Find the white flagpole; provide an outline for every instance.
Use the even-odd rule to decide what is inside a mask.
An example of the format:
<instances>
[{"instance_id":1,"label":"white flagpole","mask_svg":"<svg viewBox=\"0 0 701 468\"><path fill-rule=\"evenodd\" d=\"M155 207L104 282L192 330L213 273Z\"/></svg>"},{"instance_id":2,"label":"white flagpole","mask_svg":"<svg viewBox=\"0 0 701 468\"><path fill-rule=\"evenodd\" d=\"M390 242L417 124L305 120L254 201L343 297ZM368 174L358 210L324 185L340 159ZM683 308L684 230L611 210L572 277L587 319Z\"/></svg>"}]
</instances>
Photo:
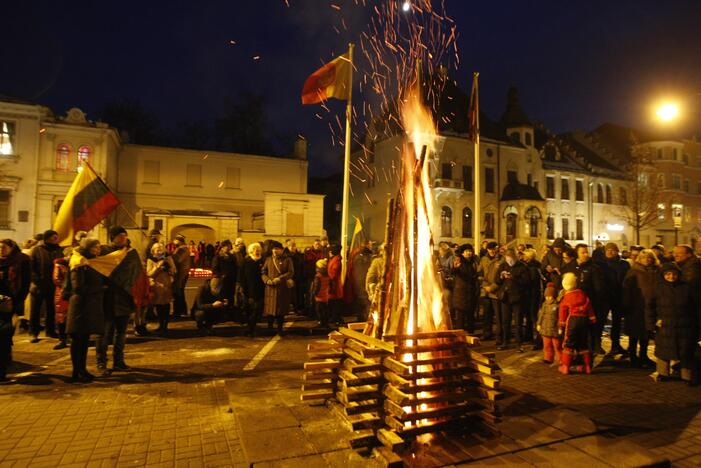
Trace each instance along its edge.
<instances>
[{"instance_id":1,"label":"white flagpole","mask_svg":"<svg viewBox=\"0 0 701 468\"><path fill-rule=\"evenodd\" d=\"M482 226L481 211L481 177L480 154L479 108L478 83L479 72L474 72L473 77L475 116L474 155L475 160L474 165L474 228L474 244L475 251L479 253L481 248L481 230Z\"/></svg>"},{"instance_id":2,"label":"white flagpole","mask_svg":"<svg viewBox=\"0 0 701 468\"><path fill-rule=\"evenodd\" d=\"M342 278L341 276L342 285L345 282L347 269L348 257L347 247L348 243L348 214L349 192L350 161L351 153L351 130L352 108L353 65L353 56L354 44L349 42L348 58L350 62L348 85L349 86L348 93L346 112L345 145L343 195L341 229Z\"/></svg>"}]
</instances>

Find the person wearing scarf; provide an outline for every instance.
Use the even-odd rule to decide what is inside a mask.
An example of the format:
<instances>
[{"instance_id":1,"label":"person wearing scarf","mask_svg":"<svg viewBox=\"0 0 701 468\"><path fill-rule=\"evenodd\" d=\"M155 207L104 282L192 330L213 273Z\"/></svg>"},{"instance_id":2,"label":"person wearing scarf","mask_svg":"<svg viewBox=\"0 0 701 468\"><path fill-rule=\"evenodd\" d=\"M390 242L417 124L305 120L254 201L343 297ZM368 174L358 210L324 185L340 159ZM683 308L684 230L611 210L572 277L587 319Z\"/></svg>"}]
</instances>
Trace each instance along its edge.
<instances>
[{"instance_id":1,"label":"person wearing scarf","mask_svg":"<svg viewBox=\"0 0 701 468\"><path fill-rule=\"evenodd\" d=\"M30 270L29 257L21 252L18 245L10 239L5 239L0 242L0 295L4 300L0 302L0 382L7 381L6 374L7 368L11 362L12 339L14 331L13 317L23 315L24 302L29 290L30 280Z\"/></svg>"},{"instance_id":2,"label":"person wearing scarf","mask_svg":"<svg viewBox=\"0 0 701 468\"><path fill-rule=\"evenodd\" d=\"M104 332L104 312L103 305L105 277L89 266L89 260L94 258L100 253L101 247L99 241L93 238L86 238L81 241L80 247L74 251L69 263L70 275L70 281L64 289L64 298L70 295L66 327L66 331L71 338L70 349L71 360L73 368L71 383L89 383L95 378L86 368L89 340L91 334L99 334Z\"/></svg>"},{"instance_id":3,"label":"person wearing scarf","mask_svg":"<svg viewBox=\"0 0 701 468\"><path fill-rule=\"evenodd\" d=\"M264 261L262 257L262 246L258 243L251 243L248 248L248 254L245 259L243 265L239 270L238 281L239 289L243 297L242 302L247 313L248 331L249 335L255 336L256 332L256 326L261 317L263 306L265 288L265 284L262 279L261 272Z\"/></svg>"},{"instance_id":4,"label":"person wearing scarf","mask_svg":"<svg viewBox=\"0 0 701 468\"><path fill-rule=\"evenodd\" d=\"M150 256L147 260L146 273L149 279L150 291L150 304L155 306L159 322L159 327L156 331L162 335L166 335L167 331L170 311L170 304L173 299L173 287L174 277L176 273L176 267L171 257L166 255L165 246L160 243L156 243L151 246Z\"/></svg>"}]
</instances>

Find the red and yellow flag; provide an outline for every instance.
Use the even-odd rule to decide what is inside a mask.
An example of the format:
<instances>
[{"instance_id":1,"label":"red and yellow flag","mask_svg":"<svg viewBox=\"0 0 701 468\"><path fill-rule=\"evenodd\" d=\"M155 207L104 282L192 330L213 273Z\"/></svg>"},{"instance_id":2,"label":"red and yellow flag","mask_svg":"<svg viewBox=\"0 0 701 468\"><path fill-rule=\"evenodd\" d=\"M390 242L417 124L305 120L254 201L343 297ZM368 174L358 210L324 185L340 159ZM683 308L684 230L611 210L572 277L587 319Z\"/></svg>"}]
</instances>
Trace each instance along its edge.
<instances>
[{"instance_id":1,"label":"red and yellow flag","mask_svg":"<svg viewBox=\"0 0 701 468\"><path fill-rule=\"evenodd\" d=\"M302 92L302 104L315 104L326 100L330 98L335 98L341 100L347 100L349 95L350 85L350 70L351 64L348 54L345 54L324 65L307 78L304 84Z\"/></svg>"},{"instance_id":2,"label":"red and yellow flag","mask_svg":"<svg viewBox=\"0 0 701 468\"><path fill-rule=\"evenodd\" d=\"M54 223L54 229L58 234L59 245L69 246L73 243L75 233L82 230L87 232L109 215L120 203L116 196L90 166L86 164L74 180L59 210Z\"/></svg>"}]
</instances>

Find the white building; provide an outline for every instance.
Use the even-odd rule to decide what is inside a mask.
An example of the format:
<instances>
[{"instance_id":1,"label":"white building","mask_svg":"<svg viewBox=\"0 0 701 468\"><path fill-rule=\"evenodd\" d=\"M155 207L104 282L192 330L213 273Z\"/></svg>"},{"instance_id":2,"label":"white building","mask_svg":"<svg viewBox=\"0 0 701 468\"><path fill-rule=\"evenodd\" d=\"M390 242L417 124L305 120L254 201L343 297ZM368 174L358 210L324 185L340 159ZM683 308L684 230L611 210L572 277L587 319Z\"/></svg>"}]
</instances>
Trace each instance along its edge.
<instances>
[{"instance_id":1,"label":"white building","mask_svg":"<svg viewBox=\"0 0 701 468\"><path fill-rule=\"evenodd\" d=\"M88 162L122 200L122 207L94 230L104 241L108 224L120 223L130 230L133 244L139 246L149 229L158 228L169 239L180 233L192 240L212 242L241 236L250 241L268 238L294 238L303 246L323 234L323 195L307 194L306 141L295 143L295 154L289 158L123 144L116 130L103 123L93 123L77 108L70 109L65 117L55 117L48 107L0 98L0 236L12 238L21 243L35 234L51 227L59 207L83 160Z\"/></svg>"}]
</instances>

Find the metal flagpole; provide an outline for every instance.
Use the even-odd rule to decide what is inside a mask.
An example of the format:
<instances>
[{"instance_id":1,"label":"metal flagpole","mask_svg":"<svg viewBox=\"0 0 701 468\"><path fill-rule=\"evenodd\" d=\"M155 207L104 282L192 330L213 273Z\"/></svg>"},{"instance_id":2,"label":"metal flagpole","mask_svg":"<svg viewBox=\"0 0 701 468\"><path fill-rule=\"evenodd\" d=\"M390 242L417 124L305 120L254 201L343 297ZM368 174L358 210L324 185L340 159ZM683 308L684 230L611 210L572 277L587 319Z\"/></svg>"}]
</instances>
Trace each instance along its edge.
<instances>
[{"instance_id":1,"label":"metal flagpole","mask_svg":"<svg viewBox=\"0 0 701 468\"><path fill-rule=\"evenodd\" d=\"M475 251L479 253L481 249L481 230L482 226L481 209L481 178L480 155L479 149L480 145L479 116L478 81L479 72L473 72L473 91L475 120L474 137L474 157L475 161L474 166L474 227L474 244Z\"/></svg>"},{"instance_id":2,"label":"metal flagpole","mask_svg":"<svg viewBox=\"0 0 701 468\"><path fill-rule=\"evenodd\" d=\"M353 65L353 56L354 44L349 42L348 58L350 62L348 84L348 92L346 112L344 172L341 232L342 277L341 278L342 284L345 282L347 269L348 257L347 247L348 241L348 214L349 192L349 181L351 148L351 130L352 108Z\"/></svg>"}]
</instances>

